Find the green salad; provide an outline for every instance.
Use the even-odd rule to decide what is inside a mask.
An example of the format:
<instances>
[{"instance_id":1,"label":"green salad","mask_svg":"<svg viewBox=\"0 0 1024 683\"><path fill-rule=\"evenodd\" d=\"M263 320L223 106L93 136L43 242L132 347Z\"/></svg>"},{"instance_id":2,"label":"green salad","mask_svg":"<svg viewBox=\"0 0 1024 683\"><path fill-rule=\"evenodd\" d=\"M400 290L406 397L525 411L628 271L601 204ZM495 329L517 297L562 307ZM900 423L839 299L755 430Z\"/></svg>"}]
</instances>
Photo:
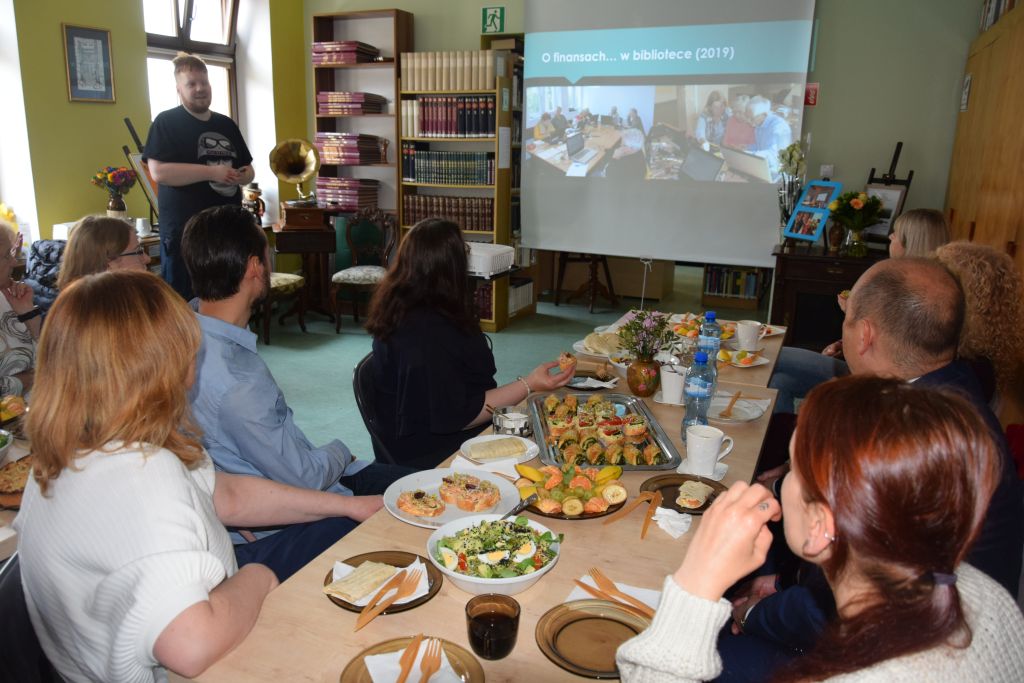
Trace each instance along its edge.
<instances>
[{"instance_id":1,"label":"green salad","mask_svg":"<svg viewBox=\"0 0 1024 683\"><path fill-rule=\"evenodd\" d=\"M512 521L484 521L477 525L458 531L454 535L442 537L435 550L435 559L449 570L463 575L486 578L512 578L536 572L554 559L558 551L551 546L562 542L562 533L556 536L548 530L542 534L529 526L527 518L519 517Z\"/></svg>"}]
</instances>

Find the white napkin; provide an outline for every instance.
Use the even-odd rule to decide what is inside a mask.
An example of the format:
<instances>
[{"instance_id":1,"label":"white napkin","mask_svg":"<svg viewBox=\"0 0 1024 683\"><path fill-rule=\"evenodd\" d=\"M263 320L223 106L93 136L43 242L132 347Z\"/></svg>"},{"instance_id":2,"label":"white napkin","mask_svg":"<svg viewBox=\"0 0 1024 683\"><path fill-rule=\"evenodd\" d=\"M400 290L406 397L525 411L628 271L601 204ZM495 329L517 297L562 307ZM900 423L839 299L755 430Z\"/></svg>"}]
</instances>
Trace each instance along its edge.
<instances>
[{"instance_id":1,"label":"white napkin","mask_svg":"<svg viewBox=\"0 0 1024 683\"><path fill-rule=\"evenodd\" d=\"M712 475L700 474L693 472L690 468L688 458L684 458L676 470L680 474L692 474L716 481L721 481L725 476L729 469L729 465L723 462L717 462Z\"/></svg>"},{"instance_id":2,"label":"white napkin","mask_svg":"<svg viewBox=\"0 0 1024 683\"><path fill-rule=\"evenodd\" d=\"M423 572L416 590L409 596L398 600L393 604L403 604L427 594L429 590L429 581L425 565L418 558L406 567L398 567L399 570L408 569L410 574L414 569L419 569ZM332 581L336 581L346 577L356 568L336 560L333 570ZM361 607L366 606L377 591L387 581L383 581L365 596L352 604ZM383 600L393 593L397 591L397 587L380 598Z\"/></svg>"},{"instance_id":3,"label":"white napkin","mask_svg":"<svg viewBox=\"0 0 1024 683\"><path fill-rule=\"evenodd\" d=\"M517 461L515 458L510 458L477 463L469 460L460 455L456 455L448 467L454 470L467 469L482 470L506 476L514 480L520 477L515 468Z\"/></svg>"},{"instance_id":4,"label":"white napkin","mask_svg":"<svg viewBox=\"0 0 1024 683\"><path fill-rule=\"evenodd\" d=\"M396 652L367 656L363 661L374 683L394 683L401 672L400 658L405 649L401 649ZM458 676L452 667L442 646L441 655L441 667L430 679L431 683L461 683L462 679ZM420 663L425 652L428 639L424 638L421 644L407 681L418 681L421 677Z\"/></svg>"},{"instance_id":5,"label":"white napkin","mask_svg":"<svg viewBox=\"0 0 1024 683\"><path fill-rule=\"evenodd\" d=\"M688 531L692 522L692 515L678 512L674 510L660 507L658 507L655 514L652 518L662 530L675 539L677 539Z\"/></svg>"},{"instance_id":6,"label":"white napkin","mask_svg":"<svg viewBox=\"0 0 1024 683\"><path fill-rule=\"evenodd\" d=\"M568 388L581 389L593 389L604 388L609 389L614 388L618 381L619 377L614 377L607 381L601 381L592 377L586 377L572 383Z\"/></svg>"},{"instance_id":7,"label":"white napkin","mask_svg":"<svg viewBox=\"0 0 1024 683\"><path fill-rule=\"evenodd\" d=\"M652 608L657 609L660 602L661 595L660 591L642 588L616 582L616 585L619 590L640 600ZM593 596L577 586L575 586L565 601L570 601L584 599L593 599ZM598 588L592 577L587 574L578 578L581 582L596 588Z\"/></svg>"}]
</instances>

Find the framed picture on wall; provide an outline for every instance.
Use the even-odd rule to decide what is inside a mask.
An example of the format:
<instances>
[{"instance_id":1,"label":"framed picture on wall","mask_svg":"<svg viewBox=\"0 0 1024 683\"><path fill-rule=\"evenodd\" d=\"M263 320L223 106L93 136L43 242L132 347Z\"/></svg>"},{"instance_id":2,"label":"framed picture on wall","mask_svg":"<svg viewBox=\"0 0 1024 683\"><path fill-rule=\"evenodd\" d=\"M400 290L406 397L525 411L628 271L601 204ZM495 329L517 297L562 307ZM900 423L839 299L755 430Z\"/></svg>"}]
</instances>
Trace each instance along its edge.
<instances>
[{"instance_id":1,"label":"framed picture on wall","mask_svg":"<svg viewBox=\"0 0 1024 683\"><path fill-rule=\"evenodd\" d=\"M111 55L111 38L108 30L62 24L69 100L73 102L96 102L111 103L115 102L115 96Z\"/></svg>"},{"instance_id":2,"label":"framed picture on wall","mask_svg":"<svg viewBox=\"0 0 1024 683\"><path fill-rule=\"evenodd\" d=\"M906 185L900 185L868 184L865 188L865 193L870 196L877 197L881 200L881 206L878 222L864 230L866 236L886 240L892 229L892 224L902 211L908 188Z\"/></svg>"}]
</instances>

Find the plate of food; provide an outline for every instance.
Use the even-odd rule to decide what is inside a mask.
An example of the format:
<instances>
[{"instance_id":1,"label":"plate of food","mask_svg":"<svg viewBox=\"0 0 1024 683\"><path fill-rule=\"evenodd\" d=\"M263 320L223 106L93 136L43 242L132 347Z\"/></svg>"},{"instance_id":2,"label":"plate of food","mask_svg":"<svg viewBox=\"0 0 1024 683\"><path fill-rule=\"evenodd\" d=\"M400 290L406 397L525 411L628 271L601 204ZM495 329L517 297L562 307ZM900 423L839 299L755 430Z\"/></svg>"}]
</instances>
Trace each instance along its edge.
<instances>
[{"instance_id":1,"label":"plate of food","mask_svg":"<svg viewBox=\"0 0 1024 683\"><path fill-rule=\"evenodd\" d=\"M411 643L413 637L402 637L378 643L360 652L347 664L340 677L340 683L374 683L366 664L366 658L381 655L393 655L403 652ZM485 675L482 666L472 653L454 642L439 638L443 652L456 676L466 683L484 683ZM418 680L419 674L418 669L409 676L410 681ZM398 668L396 664L393 676L397 674ZM440 672L437 672L437 680L441 680Z\"/></svg>"},{"instance_id":2,"label":"plate of food","mask_svg":"<svg viewBox=\"0 0 1024 683\"><path fill-rule=\"evenodd\" d=\"M384 505L388 512L401 521L424 528L438 528L450 522L482 512L502 514L511 510L519 501L518 491L512 483L495 474L480 470L439 468L410 474L392 483L384 492Z\"/></svg>"},{"instance_id":3,"label":"plate of food","mask_svg":"<svg viewBox=\"0 0 1024 683\"><path fill-rule=\"evenodd\" d=\"M734 367L743 368L757 367L771 362L761 354L761 351L750 352L741 350L731 351L724 349L720 349L717 358L718 362L730 365Z\"/></svg>"},{"instance_id":4,"label":"plate of food","mask_svg":"<svg viewBox=\"0 0 1024 683\"><path fill-rule=\"evenodd\" d=\"M612 602L602 600L584 599L557 605L541 616L536 625L535 634L537 645L548 659L563 669L579 676L601 679L619 679L619 674L615 661L615 654L618 646L644 631L651 623L650 619L639 616Z\"/></svg>"},{"instance_id":5,"label":"plate of food","mask_svg":"<svg viewBox=\"0 0 1024 683\"><path fill-rule=\"evenodd\" d=\"M391 614L412 609L428 601L436 595L443 582L443 576L427 559L413 553L398 551L376 551L347 558L341 562L356 569L345 576L335 580L335 569L330 570L324 578L324 592L331 602L349 611L361 612L375 592L401 570L417 563L425 569L425 575L421 582L426 581L426 593L418 596L414 593L411 599L397 601L385 609L381 614Z\"/></svg>"},{"instance_id":6,"label":"plate of food","mask_svg":"<svg viewBox=\"0 0 1024 683\"><path fill-rule=\"evenodd\" d=\"M623 506L628 496L626 489L619 480L622 472L622 467L612 465L601 468L594 467L582 468L577 465L545 466L538 469L525 465L515 467L522 478L515 483L523 500L534 494L538 495L538 501L529 507L529 511L546 517L572 520L598 518L614 512Z\"/></svg>"},{"instance_id":7,"label":"plate of food","mask_svg":"<svg viewBox=\"0 0 1024 683\"><path fill-rule=\"evenodd\" d=\"M771 325L763 325L759 336L761 339L779 335L783 335L788 331L786 327Z\"/></svg>"},{"instance_id":8,"label":"plate of food","mask_svg":"<svg viewBox=\"0 0 1024 683\"><path fill-rule=\"evenodd\" d=\"M703 514L718 495L726 491L727 487L718 482L705 477L689 474L672 473L653 477L643 482L640 487L640 491L661 491L663 498L663 507L687 514Z\"/></svg>"},{"instance_id":9,"label":"plate of food","mask_svg":"<svg viewBox=\"0 0 1024 683\"><path fill-rule=\"evenodd\" d=\"M497 460L514 458L518 464L532 459L538 455L539 447L531 440L521 437L512 435L490 434L475 437L464 442L460 448L461 455L480 464Z\"/></svg>"},{"instance_id":10,"label":"plate of food","mask_svg":"<svg viewBox=\"0 0 1024 683\"><path fill-rule=\"evenodd\" d=\"M621 338L617 332L595 332L587 335L585 338L574 343L573 348L577 353L604 358L616 353L621 349Z\"/></svg>"},{"instance_id":11,"label":"plate of food","mask_svg":"<svg viewBox=\"0 0 1024 683\"><path fill-rule=\"evenodd\" d=\"M33 456L29 455L20 459L9 462L0 469L0 508L16 509L20 507L23 493L29 477L32 466ZM13 439L6 431L0 437L5 436L8 440L8 447Z\"/></svg>"},{"instance_id":12,"label":"plate of food","mask_svg":"<svg viewBox=\"0 0 1024 683\"><path fill-rule=\"evenodd\" d=\"M534 395L528 400L534 423L534 433L543 445L539 459L545 464L560 467L569 464L584 468L618 465L627 470L674 469L681 461L680 455L642 400L635 397L617 393L588 395L555 393L546 395Z\"/></svg>"}]
</instances>

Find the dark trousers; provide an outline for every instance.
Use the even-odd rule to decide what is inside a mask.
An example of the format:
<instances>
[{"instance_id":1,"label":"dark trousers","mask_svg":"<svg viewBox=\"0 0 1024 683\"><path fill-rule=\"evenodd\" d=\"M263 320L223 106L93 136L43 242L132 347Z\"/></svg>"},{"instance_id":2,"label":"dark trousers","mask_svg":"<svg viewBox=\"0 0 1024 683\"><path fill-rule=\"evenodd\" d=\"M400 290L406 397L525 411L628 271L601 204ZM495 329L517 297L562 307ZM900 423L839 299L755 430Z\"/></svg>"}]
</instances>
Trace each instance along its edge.
<instances>
[{"instance_id":1,"label":"dark trousers","mask_svg":"<svg viewBox=\"0 0 1024 683\"><path fill-rule=\"evenodd\" d=\"M358 526L358 522L344 517L338 517L287 526L273 534L251 543L235 545L236 559L239 567L252 563L264 564L270 568L281 582L288 578L348 533ZM396 465L372 463L358 473L340 479L341 484L353 491L354 495L379 495L394 481L417 470Z\"/></svg>"},{"instance_id":2,"label":"dark trousers","mask_svg":"<svg viewBox=\"0 0 1024 683\"><path fill-rule=\"evenodd\" d=\"M162 236L160 242L160 269L161 277L177 292L187 301L191 301L193 294L190 276L180 251L182 234L178 233Z\"/></svg>"}]
</instances>

